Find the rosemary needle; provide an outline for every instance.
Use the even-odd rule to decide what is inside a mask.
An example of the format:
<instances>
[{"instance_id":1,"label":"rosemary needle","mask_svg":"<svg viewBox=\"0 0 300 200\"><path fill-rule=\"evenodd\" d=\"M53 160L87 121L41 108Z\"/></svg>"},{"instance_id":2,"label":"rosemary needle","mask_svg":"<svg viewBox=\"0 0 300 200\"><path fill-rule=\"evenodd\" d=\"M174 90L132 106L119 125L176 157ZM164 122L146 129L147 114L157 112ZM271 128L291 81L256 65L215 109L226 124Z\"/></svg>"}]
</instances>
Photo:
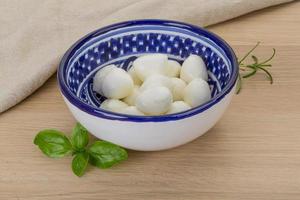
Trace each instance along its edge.
<instances>
[{"instance_id":1,"label":"rosemary needle","mask_svg":"<svg viewBox=\"0 0 300 200\"><path fill-rule=\"evenodd\" d=\"M260 63L258 59L255 55L251 55L251 57L253 61L254 62L250 64L246 64L242 62L259 46L260 42L256 42L258 43L249 51L243 56L241 60L238 61L240 71L238 76L238 80L236 92L238 94L241 90L242 89L243 79L248 78L254 75L259 71L260 71L264 72L270 81L270 84L274 83L273 82L273 78L270 72L265 68L273 66L269 63L272 59L273 59L276 53L276 51L273 47L273 52L271 56L267 59L261 62Z\"/></svg>"}]
</instances>

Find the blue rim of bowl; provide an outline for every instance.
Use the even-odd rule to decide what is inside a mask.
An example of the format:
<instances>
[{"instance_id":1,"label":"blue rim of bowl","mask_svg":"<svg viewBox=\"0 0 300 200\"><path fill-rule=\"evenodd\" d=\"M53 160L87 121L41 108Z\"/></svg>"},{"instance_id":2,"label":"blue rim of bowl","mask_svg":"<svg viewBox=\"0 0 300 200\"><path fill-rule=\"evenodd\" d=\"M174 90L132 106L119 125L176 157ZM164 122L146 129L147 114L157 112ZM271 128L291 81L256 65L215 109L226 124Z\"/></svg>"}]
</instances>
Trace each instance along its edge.
<instances>
[{"instance_id":1,"label":"blue rim of bowl","mask_svg":"<svg viewBox=\"0 0 300 200\"><path fill-rule=\"evenodd\" d=\"M153 19L146 19L142 20L134 20L122 22L110 25L96 30L86 35L73 44L67 51L62 58L57 71L58 84L63 95L74 106L87 113L93 115L97 117L113 120L137 122L159 122L179 120L193 116L202 112L208 109L220 101L233 89L238 77L238 64L236 56L232 48L221 38L215 34L203 28L193 25L181 22L169 20ZM68 89L64 76L64 69L67 65L70 57L74 54L78 47L79 47L93 37L116 29L135 25L162 25L175 27L185 29L204 36L209 38L217 44L223 50L230 61L232 66L231 71L231 75L230 79L227 84L220 93L215 96L210 100L204 104L183 112L172 114L157 116L138 116L122 114L108 111L100 108L96 108L83 102L75 95Z\"/></svg>"}]
</instances>

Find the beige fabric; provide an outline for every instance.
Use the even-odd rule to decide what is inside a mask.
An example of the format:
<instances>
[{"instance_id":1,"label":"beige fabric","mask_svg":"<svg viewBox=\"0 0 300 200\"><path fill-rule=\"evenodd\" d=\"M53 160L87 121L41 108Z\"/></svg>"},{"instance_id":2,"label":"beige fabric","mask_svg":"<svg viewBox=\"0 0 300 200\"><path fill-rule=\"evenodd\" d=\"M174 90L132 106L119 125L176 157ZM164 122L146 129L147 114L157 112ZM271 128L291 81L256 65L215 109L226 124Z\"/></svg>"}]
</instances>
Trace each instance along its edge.
<instances>
[{"instance_id":1,"label":"beige fabric","mask_svg":"<svg viewBox=\"0 0 300 200\"><path fill-rule=\"evenodd\" d=\"M18 103L37 89L54 73L58 65L59 59L70 45L82 36L89 32L102 26L117 22L131 19L154 18L169 19L178 20L198 25L205 26L227 20L249 12L269 6L290 1L288 0L144 0L142 1L132 0L43 0L0 0L0 109L0 113L5 110Z\"/></svg>"}]
</instances>

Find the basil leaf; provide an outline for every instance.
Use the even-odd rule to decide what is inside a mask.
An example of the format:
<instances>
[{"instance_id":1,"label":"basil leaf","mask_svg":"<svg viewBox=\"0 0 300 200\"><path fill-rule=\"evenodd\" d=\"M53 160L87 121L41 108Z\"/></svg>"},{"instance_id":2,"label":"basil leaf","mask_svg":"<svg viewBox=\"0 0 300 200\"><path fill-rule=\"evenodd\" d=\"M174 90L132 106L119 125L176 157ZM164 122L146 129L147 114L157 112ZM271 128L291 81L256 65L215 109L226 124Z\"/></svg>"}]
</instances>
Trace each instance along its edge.
<instances>
[{"instance_id":1,"label":"basil leaf","mask_svg":"<svg viewBox=\"0 0 300 200\"><path fill-rule=\"evenodd\" d=\"M96 141L95 143L91 145L88 151L90 155L90 163L100 168L108 168L114 165L115 164L127 159L128 156L126 150L114 144L104 141Z\"/></svg>"},{"instance_id":2,"label":"basil leaf","mask_svg":"<svg viewBox=\"0 0 300 200\"><path fill-rule=\"evenodd\" d=\"M73 173L79 177L80 177L84 174L87 167L89 158L89 154L86 152L80 152L82 153L77 153L74 157L72 161L72 169Z\"/></svg>"},{"instance_id":3,"label":"basil leaf","mask_svg":"<svg viewBox=\"0 0 300 200\"><path fill-rule=\"evenodd\" d=\"M87 145L89 141L88 131L79 123L77 123L73 129L71 139L72 144L75 150L79 150L79 151L84 149Z\"/></svg>"},{"instance_id":4,"label":"basil leaf","mask_svg":"<svg viewBox=\"0 0 300 200\"><path fill-rule=\"evenodd\" d=\"M40 131L36 136L34 140L34 144L38 146L43 153L49 157L53 158L57 158L62 157L71 152L72 148L71 144L69 140L62 132L55 130L48 129L46 130Z\"/></svg>"}]
</instances>

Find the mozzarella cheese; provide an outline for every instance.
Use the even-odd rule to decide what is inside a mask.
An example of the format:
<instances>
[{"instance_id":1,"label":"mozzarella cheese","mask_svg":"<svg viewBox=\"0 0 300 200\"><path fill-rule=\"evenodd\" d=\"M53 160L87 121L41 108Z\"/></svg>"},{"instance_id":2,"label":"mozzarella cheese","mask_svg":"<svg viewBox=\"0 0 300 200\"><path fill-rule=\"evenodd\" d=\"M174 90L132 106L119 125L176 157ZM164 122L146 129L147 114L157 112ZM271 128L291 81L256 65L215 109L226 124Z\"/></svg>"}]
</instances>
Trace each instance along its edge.
<instances>
[{"instance_id":1,"label":"mozzarella cheese","mask_svg":"<svg viewBox=\"0 0 300 200\"><path fill-rule=\"evenodd\" d=\"M191 55L183 62L182 66L176 61L168 59L167 55L155 53L157 54L148 54L140 57L135 60L132 67L127 72L124 70L112 64L100 69L95 75L93 79L93 90L102 95L108 98L99 107L111 111L131 115L156 115L171 114L187 110L205 103L210 100L211 94L209 86L207 82L208 76L205 64L201 57L196 55Z\"/></svg>"},{"instance_id":2,"label":"mozzarella cheese","mask_svg":"<svg viewBox=\"0 0 300 200\"><path fill-rule=\"evenodd\" d=\"M150 88L143 91L141 93L137 98L136 101L136 106L139 110L148 115L161 115L167 112L169 109L173 101L172 95L169 89L165 87L159 86L158 87Z\"/></svg>"},{"instance_id":3,"label":"mozzarella cheese","mask_svg":"<svg viewBox=\"0 0 300 200\"><path fill-rule=\"evenodd\" d=\"M183 80L188 83L192 81L193 79L197 78L201 78L206 81L208 80L208 76L205 63L204 62L200 56L195 55L191 55L183 62L180 74L180 78Z\"/></svg>"},{"instance_id":4,"label":"mozzarella cheese","mask_svg":"<svg viewBox=\"0 0 300 200\"><path fill-rule=\"evenodd\" d=\"M108 98L119 99L126 97L132 92L134 86L133 81L129 74L124 70L119 68L114 68L106 75L102 83L102 92L104 96Z\"/></svg>"},{"instance_id":5,"label":"mozzarella cheese","mask_svg":"<svg viewBox=\"0 0 300 200\"><path fill-rule=\"evenodd\" d=\"M107 99L101 103L100 108L110 111L115 112L119 112L124 109L128 107L129 106L125 103L119 100L115 99Z\"/></svg>"},{"instance_id":6,"label":"mozzarella cheese","mask_svg":"<svg viewBox=\"0 0 300 200\"><path fill-rule=\"evenodd\" d=\"M173 77L172 79L171 77L172 85L172 90L171 90L173 95L173 99L174 101L178 101L183 100L183 94L184 88L185 88L187 84L182 80L178 78Z\"/></svg>"},{"instance_id":7,"label":"mozzarella cheese","mask_svg":"<svg viewBox=\"0 0 300 200\"><path fill-rule=\"evenodd\" d=\"M190 105L191 107L195 107L205 103L210 100L211 96L211 94L209 86L207 82L201 79L197 78L192 81L185 87L184 92L184 101Z\"/></svg>"},{"instance_id":8,"label":"mozzarella cheese","mask_svg":"<svg viewBox=\"0 0 300 200\"><path fill-rule=\"evenodd\" d=\"M153 75L146 79L144 83L141 85L140 89L141 91L158 86L162 86L166 87L171 90L172 90L173 85L171 79L169 77L158 74L154 75Z\"/></svg>"},{"instance_id":9,"label":"mozzarella cheese","mask_svg":"<svg viewBox=\"0 0 300 200\"><path fill-rule=\"evenodd\" d=\"M192 107L185 102L183 101L174 101L171 105L171 106L168 112L167 113L167 114L171 114L185 111L186 110L192 109L190 108Z\"/></svg>"},{"instance_id":10,"label":"mozzarella cheese","mask_svg":"<svg viewBox=\"0 0 300 200\"><path fill-rule=\"evenodd\" d=\"M137 58L133 63L133 66L136 74L139 79L143 81L147 79L146 78L152 76L150 75L159 74L166 75L166 70L165 66L167 65L168 59L167 55L163 54L149 54Z\"/></svg>"},{"instance_id":11,"label":"mozzarella cheese","mask_svg":"<svg viewBox=\"0 0 300 200\"><path fill-rule=\"evenodd\" d=\"M142 83L142 82L138 77L136 74L134 67L131 67L128 71L128 72L132 79L135 85L141 85Z\"/></svg>"},{"instance_id":12,"label":"mozzarella cheese","mask_svg":"<svg viewBox=\"0 0 300 200\"><path fill-rule=\"evenodd\" d=\"M126 114L129 115L137 115L141 116L145 115L134 106L130 106L128 107L127 107L121 110L120 113Z\"/></svg>"},{"instance_id":13,"label":"mozzarella cheese","mask_svg":"<svg viewBox=\"0 0 300 200\"><path fill-rule=\"evenodd\" d=\"M99 70L98 70L93 79L93 90L102 95L103 95L102 90L102 84L104 79L109 72L111 72L112 69L117 68L116 66L112 64L113 65L109 65L104 67Z\"/></svg>"},{"instance_id":14,"label":"mozzarella cheese","mask_svg":"<svg viewBox=\"0 0 300 200\"><path fill-rule=\"evenodd\" d=\"M135 102L137 97L140 93L140 91L139 86L135 85L134 88L130 94L130 95L124 98L123 101L129 105L133 106L134 104L135 106Z\"/></svg>"},{"instance_id":15,"label":"mozzarella cheese","mask_svg":"<svg viewBox=\"0 0 300 200\"><path fill-rule=\"evenodd\" d=\"M172 77L178 77L180 73L181 67L181 66L177 61L173 60L168 60L167 63L166 67L167 73L166 71L167 75L167 76Z\"/></svg>"}]
</instances>

